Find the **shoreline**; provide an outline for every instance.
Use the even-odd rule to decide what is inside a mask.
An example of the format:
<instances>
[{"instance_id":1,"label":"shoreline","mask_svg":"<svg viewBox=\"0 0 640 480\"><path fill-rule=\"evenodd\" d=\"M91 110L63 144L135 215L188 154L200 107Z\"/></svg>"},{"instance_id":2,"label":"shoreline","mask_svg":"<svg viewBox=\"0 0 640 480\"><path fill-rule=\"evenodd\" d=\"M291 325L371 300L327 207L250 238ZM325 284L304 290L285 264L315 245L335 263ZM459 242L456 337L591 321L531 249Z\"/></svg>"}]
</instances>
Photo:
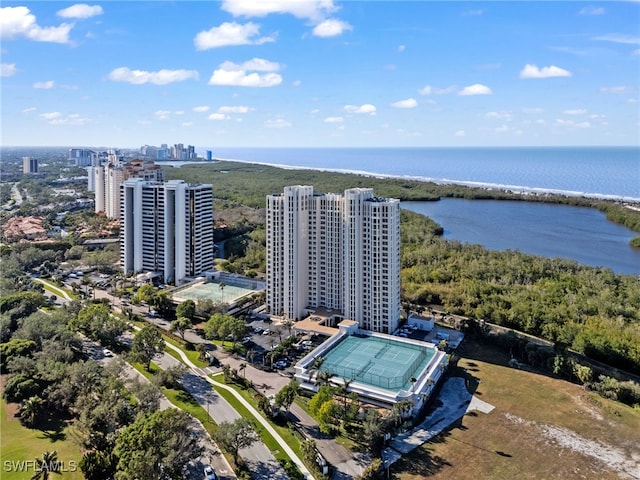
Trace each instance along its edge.
<instances>
[{"instance_id":1,"label":"shoreline","mask_svg":"<svg viewBox=\"0 0 640 480\"><path fill-rule=\"evenodd\" d=\"M583 198L621 202L627 204L640 205L640 197L633 197L609 194L584 192L537 187L460 180L446 179L439 179L425 176L385 174L360 170L315 167L299 166L240 159L215 157L210 161L206 160L196 161L156 161L155 163L162 166L166 165L178 168L183 165L206 164L212 164L216 162L228 162L267 166L287 170L304 170L345 174L382 179L407 180L442 185L455 185L473 188L478 188L490 191L498 191L521 195L525 197L529 195L539 197L550 195L556 195L574 198Z\"/></svg>"}]
</instances>

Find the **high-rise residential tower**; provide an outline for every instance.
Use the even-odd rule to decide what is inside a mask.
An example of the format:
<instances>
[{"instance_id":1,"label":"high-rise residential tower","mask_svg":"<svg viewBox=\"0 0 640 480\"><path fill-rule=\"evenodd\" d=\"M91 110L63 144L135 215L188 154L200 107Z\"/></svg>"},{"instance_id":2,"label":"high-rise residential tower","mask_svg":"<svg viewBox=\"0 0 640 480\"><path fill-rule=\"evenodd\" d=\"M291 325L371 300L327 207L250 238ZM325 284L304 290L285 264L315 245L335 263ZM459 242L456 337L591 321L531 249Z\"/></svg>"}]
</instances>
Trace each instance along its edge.
<instances>
[{"instance_id":1,"label":"high-rise residential tower","mask_svg":"<svg viewBox=\"0 0 640 480\"><path fill-rule=\"evenodd\" d=\"M138 160L131 161L130 163L122 163L113 155L109 162L103 166L97 166L92 168L93 180L93 185L95 193L95 213L102 212L109 218L117 219L120 218L120 200L121 186L126 179L133 178L140 178L149 181L163 182L164 178L164 173L161 167L156 165L152 162L145 162Z\"/></svg>"},{"instance_id":2,"label":"high-rise residential tower","mask_svg":"<svg viewBox=\"0 0 640 480\"><path fill-rule=\"evenodd\" d=\"M139 178L124 180L121 191L121 265L124 272L152 272L161 274L165 283L180 284L185 278L199 276L214 269L213 217L213 193L211 184L192 185L180 180L173 180L165 183L149 181Z\"/></svg>"},{"instance_id":3,"label":"high-rise residential tower","mask_svg":"<svg viewBox=\"0 0 640 480\"><path fill-rule=\"evenodd\" d=\"M296 321L320 307L340 311L343 317L358 321L362 329L388 333L394 331L398 326L400 309L400 200L376 197L372 189L360 188L346 190L343 194L315 194L311 186L286 186L283 194L267 196L266 240L267 244L267 307L272 314L284 315Z\"/></svg>"},{"instance_id":4,"label":"high-rise residential tower","mask_svg":"<svg viewBox=\"0 0 640 480\"><path fill-rule=\"evenodd\" d=\"M22 157L23 165L23 173L26 174L34 174L38 173L38 159L36 158L25 156L26 157Z\"/></svg>"}]
</instances>

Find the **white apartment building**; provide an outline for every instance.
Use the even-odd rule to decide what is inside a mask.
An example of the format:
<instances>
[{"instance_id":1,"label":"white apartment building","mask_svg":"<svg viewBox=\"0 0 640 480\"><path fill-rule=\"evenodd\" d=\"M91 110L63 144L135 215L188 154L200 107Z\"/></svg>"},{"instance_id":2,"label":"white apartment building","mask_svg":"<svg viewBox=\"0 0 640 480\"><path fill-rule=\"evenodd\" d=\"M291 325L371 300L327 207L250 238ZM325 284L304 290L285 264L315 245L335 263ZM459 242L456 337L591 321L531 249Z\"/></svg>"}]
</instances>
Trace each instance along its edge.
<instances>
[{"instance_id":1,"label":"white apartment building","mask_svg":"<svg viewBox=\"0 0 640 480\"><path fill-rule=\"evenodd\" d=\"M280 194L267 196L266 240L267 246L267 307L272 314L285 315L290 319L299 320L318 308L341 312L341 317L358 321L362 329L390 334L398 327L400 309L400 200L375 197L372 189L360 188L346 190L343 194L314 194L312 186L289 186Z\"/></svg>"},{"instance_id":2,"label":"white apartment building","mask_svg":"<svg viewBox=\"0 0 640 480\"><path fill-rule=\"evenodd\" d=\"M188 184L181 180L173 180L165 183L150 181L139 178L124 180L121 191L121 265L124 272L148 272L159 273L165 282L178 285L187 277L195 277L214 269L213 214L213 193L211 184Z\"/></svg>"},{"instance_id":3,"label":"white apartment building","mask_svg":"<svg viewBox=\"0 0 640 480\"><path fill-rule=\"evenodd\" d=\"M93 177L92 186L95 193L95 213L103 212L109 218L116 219L120 218L120 203L121 186L126 179L133 178L140 178L149 181L162 182L164 178L163 170L152 162L145 162L137 160L124 164L119 161L115 155L109 155L109 162L103 166L92 167L90 173Z\"/></svg>"}]
</instances>

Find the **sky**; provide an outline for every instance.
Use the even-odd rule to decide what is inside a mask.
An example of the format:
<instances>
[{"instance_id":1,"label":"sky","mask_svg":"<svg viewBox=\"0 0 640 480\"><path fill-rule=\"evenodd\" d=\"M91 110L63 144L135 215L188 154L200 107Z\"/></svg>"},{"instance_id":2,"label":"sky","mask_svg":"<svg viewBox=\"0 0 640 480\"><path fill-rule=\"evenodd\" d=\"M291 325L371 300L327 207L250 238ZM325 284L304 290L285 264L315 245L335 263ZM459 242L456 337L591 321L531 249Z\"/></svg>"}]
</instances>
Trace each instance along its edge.
<instances>
[{"instance_id":1,"label":"sky","mask_svg":"<svg viewBox=\"0 0 640 480\"><path fill-rule=\"evenodd\" d=\"M85 3L47 1L21 2L3 1L0 9L1 41L1 146L57 146L128 147L181 143L201 147L344 147L640 145L640 2L524 1L413 1L255 0L181 1L105 1Z\"/></svg>"}]
</instances>

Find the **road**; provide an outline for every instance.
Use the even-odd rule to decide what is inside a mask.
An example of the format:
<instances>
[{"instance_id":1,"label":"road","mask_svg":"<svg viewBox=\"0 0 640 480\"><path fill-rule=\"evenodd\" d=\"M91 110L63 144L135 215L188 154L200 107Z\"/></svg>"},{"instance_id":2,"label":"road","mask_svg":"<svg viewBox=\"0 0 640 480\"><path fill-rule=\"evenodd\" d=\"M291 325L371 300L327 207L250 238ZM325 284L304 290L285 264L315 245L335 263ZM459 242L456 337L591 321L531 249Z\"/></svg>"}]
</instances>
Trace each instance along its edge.
<instances>
[{"instance_id":1,"label":"road","mask_svg":"<svg viewBox=\"0 0 640 480\"><path fill-rule=\"evenodd\" d=\"M336 470L334 478L347 480L359 476L370 461L367 455L355 454L339 444L335 440L320 433L318 423L295 405L291 409L293 419L298 421L301 429L310 438L314 440L319 451ZM208 412L215 422L233 421L240 416L231 405L211 388L210 380L202 377L196 373L210 373L214 369L208 368L203 372L197 372L203 369L194 369L182 378L183 385ZM216 355L220 361L238 370L241 363L248 364L243 374L253 382L257 389L266 395L276 394L292 379L287 376L257 369L244 360L217 350ZM269 450L260 442L261 448L256 444L245 451L241 451L242 457L250 464L254 478L276 479L281 478L288 478ZM146 321L168 330L169 322L161 318L148 318L147 307L130 305L134 313L144 316ZM163 369L180 362L172 356L166 353L156 360ZM96 298L108 298L114 306L120 306L120 301L103 290L95 290ZM193 343L209 343L191 330L186 330L185 339ZM188 359L184 362L189 365Z\"/></svg>"},{"instance_id":2,"label":"road","mask_svg":"<svg viewBox=\"0 0 640 480\"><path fill-rule=\"evenodd\" d=\"M190 463L187 468L188 475L190 479L198 480L202 478L204 466L211 465L221 480L233 480L237 478L225 457L221 455L217 446L211 439L204 427L195 417L193 420L193 429L198 435L199 443L203 450L201 456ZM83 336L82 343L84 352L91 358L103 366L106 366L114 360L117 356L105 356L101 345ZM137 381L143 383L149 383L148 379L128 363L124 363L123 372L126 383L130 384ZM160 398L160 410L177 407L173 404L163 395Z\"/></svg>"},{"instance_id":3,"label":"road","mask_svg":"<svg viewBox=\"0 0 640 480\"><path fill-rule=\"evenodd\" d=\"M224 398L220 396L204 378L190 371L180 380L183 386L209 414L215 423L230 422L242 417ZM249 447L240 450L240 455L248 465L254 479L268 479L283 480L289 478L271 452L262 441L258 441ZM161 368L165 369L177 365L183 365L180 361L167 353L157 356L154 360Z\"/></svg>"}]
</instances>

